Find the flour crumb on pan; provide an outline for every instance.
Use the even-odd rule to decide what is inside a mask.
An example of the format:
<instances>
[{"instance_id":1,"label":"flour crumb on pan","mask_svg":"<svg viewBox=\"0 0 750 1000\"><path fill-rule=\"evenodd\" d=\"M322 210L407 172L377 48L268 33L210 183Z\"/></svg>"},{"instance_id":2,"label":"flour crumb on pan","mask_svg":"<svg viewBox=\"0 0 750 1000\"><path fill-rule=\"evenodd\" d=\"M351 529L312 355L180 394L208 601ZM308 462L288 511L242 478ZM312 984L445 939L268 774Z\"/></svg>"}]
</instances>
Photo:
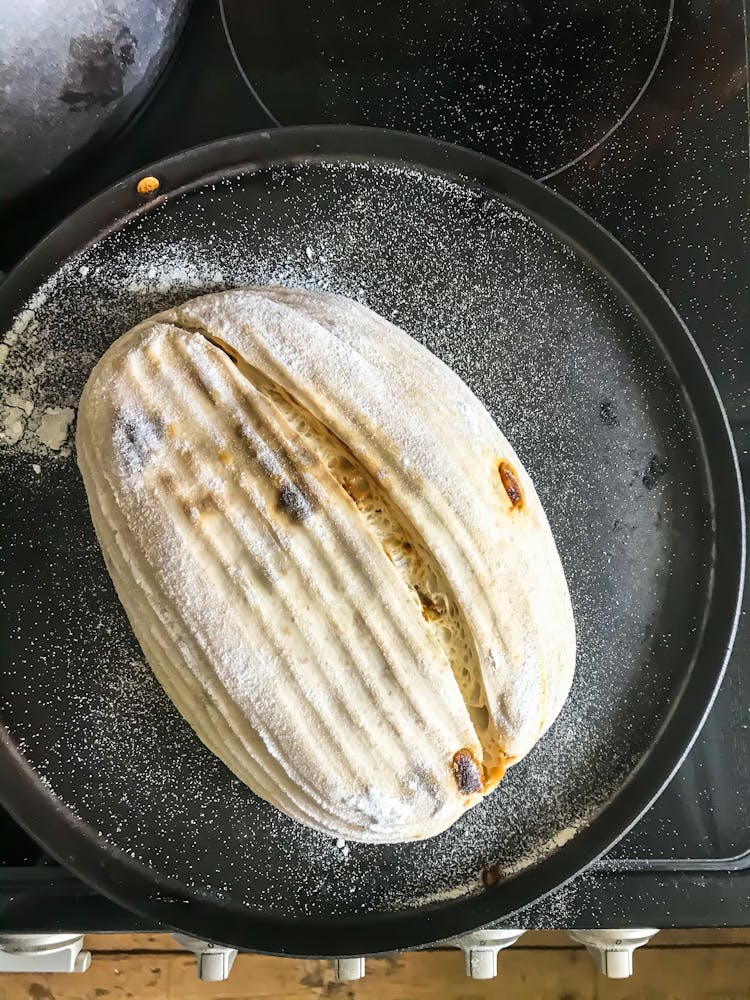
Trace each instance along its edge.
<instances>
[{"instance_id":1,"label":"flour crumb on pan","mask_svg":"<svg viewBox=\"0 0 750 1000\"><path fill-rule=\"evenodd\" d=\"M525 756L557 715L571 685L575 653L573 620L565 579L544 513L520 461L480 403L451 371L405 333L361 305L335 295L278 288L251 288L200 297L141 324L112 345L89 378L79 409L77 451L95 527L115 586L154 674L200 738L247 785L286 814L320 831L349 840L378 843L422 839L440 833L496 786L508 766Z\"/></svg>"}]
</instances>

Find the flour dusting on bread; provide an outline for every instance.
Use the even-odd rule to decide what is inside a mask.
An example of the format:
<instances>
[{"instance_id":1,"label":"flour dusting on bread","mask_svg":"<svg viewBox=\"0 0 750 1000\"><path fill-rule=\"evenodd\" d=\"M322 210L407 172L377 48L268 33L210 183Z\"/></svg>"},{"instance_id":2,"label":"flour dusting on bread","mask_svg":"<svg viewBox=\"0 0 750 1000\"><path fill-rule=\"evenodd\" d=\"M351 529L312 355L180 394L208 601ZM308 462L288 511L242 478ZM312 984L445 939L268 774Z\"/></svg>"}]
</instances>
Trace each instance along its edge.
<instances>
[{"instance_id":1,"label":"flour dusting on bread","mask_svg":"<svg viewBox=\"0 0 750 1000\"><path fill-rule=\"evenodd\" d=\"M510 445L470 390L440 361L393 325L357 303L335 295L281 288L252 288L206 295L146 321L116 342L97 365L81 398L76 446L95 526L115 585L154 674L200 738L252 789L292 817L322 831L354 841L394 842L434 836L492 791L508 766L524 756L558 714L572 681L576 642L567 587L549 527L531 482Z\"/></svg>"}]
</instances>

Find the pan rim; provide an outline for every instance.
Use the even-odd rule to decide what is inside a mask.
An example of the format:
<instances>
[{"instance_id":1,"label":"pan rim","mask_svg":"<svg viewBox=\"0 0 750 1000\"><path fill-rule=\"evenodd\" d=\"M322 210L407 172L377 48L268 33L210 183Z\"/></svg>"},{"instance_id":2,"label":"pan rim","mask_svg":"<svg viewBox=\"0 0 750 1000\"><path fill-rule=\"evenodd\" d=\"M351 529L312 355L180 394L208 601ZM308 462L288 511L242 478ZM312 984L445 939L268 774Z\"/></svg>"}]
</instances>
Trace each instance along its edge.
<instances>
[{"instance_id":1,"label":"pan rim","mask_svg":"<svg viewBox=\"0 0 750 1000\"><path fill-rule=\"evenodd\" d=\"M175 887L122 852L107 846L44 787L40 779L15 749L7 731L0 724L0 769L5 776L0 799L14 818L67 868L100 892L136 913L195 935L260 952L313 957L372 954L430 944L502 920L562 886L618 842L643 815L670 781L701 729L723 677L738 624L745 567L745 518L740 468L727 416L710 372L693 337L663 292L624 246L573 203L536 181L488 156L433 139L377 128L341 126L303 126L250 133L195 147L144 167L91 199L65 219L26 255L0 287L0 320L8 320L65 259L168 198L200 187L218 177L235 176L293 158L394 161L478 186L509 201L586 257L636 312L671 362L670 347L680 346L686 355L679 365L689 406L699 397L702 418L696 422L705 451L706 476L713 495L713 534L717 568L709 595L701 640L681 691L648 751L616 794L581 833L543 861L488 890L458 899L412 909L341 917L277 918L241 907L173 891ZM149 173L161 178L160 194L147 202L135 190L137 179ZM80 238L81 228L90 235L84 243Z\"/></svg>"}]
</instances>

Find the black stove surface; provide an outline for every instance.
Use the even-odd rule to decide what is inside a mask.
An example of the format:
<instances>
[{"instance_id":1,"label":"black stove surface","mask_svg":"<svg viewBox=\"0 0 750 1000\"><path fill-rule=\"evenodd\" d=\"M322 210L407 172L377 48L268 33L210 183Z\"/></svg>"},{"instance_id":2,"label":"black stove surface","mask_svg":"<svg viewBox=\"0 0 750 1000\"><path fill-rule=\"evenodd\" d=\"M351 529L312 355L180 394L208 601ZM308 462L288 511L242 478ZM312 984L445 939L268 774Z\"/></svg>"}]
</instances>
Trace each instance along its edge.
<instances>
[{"instance_id":1,"label":"black stove surface","mask_svg":"<svg viewBox=\"0 0 750 1000\"><path fill-rule=\"evenodd\" d=\"M612 3L604 20L600 5L562 0L547 6L503 0L472 5L472 26L457 22L464 5L448 4L438 24L431 4L404 5L398 49L380 3L293 3L295 28L282 46L276 4L224 0L223 8L196 3L172 65L146 108L125 132L4 214L0 267L6 271L51 226L99 189L140 166L191 145L274 124L256 94L278 122L341 121L399 126L458 141L498 156L546 180L617 236L662 286L690 328L711 368L729 414L746 482L750 473L750 168L746 28L742 0L678 0L671 4ZM750 657L750 593L746 592L739 632L726 677L703 732L668 790L614 851L573 882L511 921L514 926L740 925L750 923ZM143 922L88 890L45 854L0 811L0 930L146 929ZM492 59L500 61L504 89L485 98ZM548 52L565 53L569 62L557 66ZM577 89L570 65L583 74Z\"/></svg>"},{"instance_id":2,"label":"black stove surface","mask_svg":"<svg viewBox=\"0 0 750 1000\"><path fill-rule=\"evenodd\" d=\"M368 0L327 0L321 4L300 0L280 6L272 0L249 4L242 0L221 0L225 28L240 71L275 123L289 125L314 122L373 125L423 133L485 152L535 176L549 176L581 157L617 126L646 88L661 59L673 19L673 0L615 0L604 5L590 0L480 0L469 5L462 0L448 0L437 7L429 0L413 0L385 14L382 5Z\"/></svg>"}]
</instances>

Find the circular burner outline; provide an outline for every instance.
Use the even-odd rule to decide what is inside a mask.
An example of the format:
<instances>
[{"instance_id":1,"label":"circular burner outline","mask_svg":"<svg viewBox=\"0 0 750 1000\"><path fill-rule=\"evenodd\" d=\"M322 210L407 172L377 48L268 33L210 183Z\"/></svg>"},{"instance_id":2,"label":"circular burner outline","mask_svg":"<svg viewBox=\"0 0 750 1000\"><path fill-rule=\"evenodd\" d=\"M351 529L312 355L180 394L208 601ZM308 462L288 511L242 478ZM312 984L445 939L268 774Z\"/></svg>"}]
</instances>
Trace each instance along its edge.
<instances>
[{"instance_id":1,"label":"circular burner outline","mask_svg":"<svg viewBox=\"0 0 750 1000\"><path fill-rule=\"evenodd\" d=\"M648 89L660 65L668 43L674 18L676 0L668 0L668 9L661 42L652 66L643 84L630 104L623 113L601 137L577 156L551 171L535 177L535 179L544 182L554 178L586 158L609 139L621 126L634 110ZM242 64L232 39L225 11L225 0L219 0L219 7L222 24L226 40L237 70L259 106L275 127L287 127L276 117L263 99L250 79ZM315 122L307 122L308 125L320 124Z\"/></svg>"}]
</instances>

